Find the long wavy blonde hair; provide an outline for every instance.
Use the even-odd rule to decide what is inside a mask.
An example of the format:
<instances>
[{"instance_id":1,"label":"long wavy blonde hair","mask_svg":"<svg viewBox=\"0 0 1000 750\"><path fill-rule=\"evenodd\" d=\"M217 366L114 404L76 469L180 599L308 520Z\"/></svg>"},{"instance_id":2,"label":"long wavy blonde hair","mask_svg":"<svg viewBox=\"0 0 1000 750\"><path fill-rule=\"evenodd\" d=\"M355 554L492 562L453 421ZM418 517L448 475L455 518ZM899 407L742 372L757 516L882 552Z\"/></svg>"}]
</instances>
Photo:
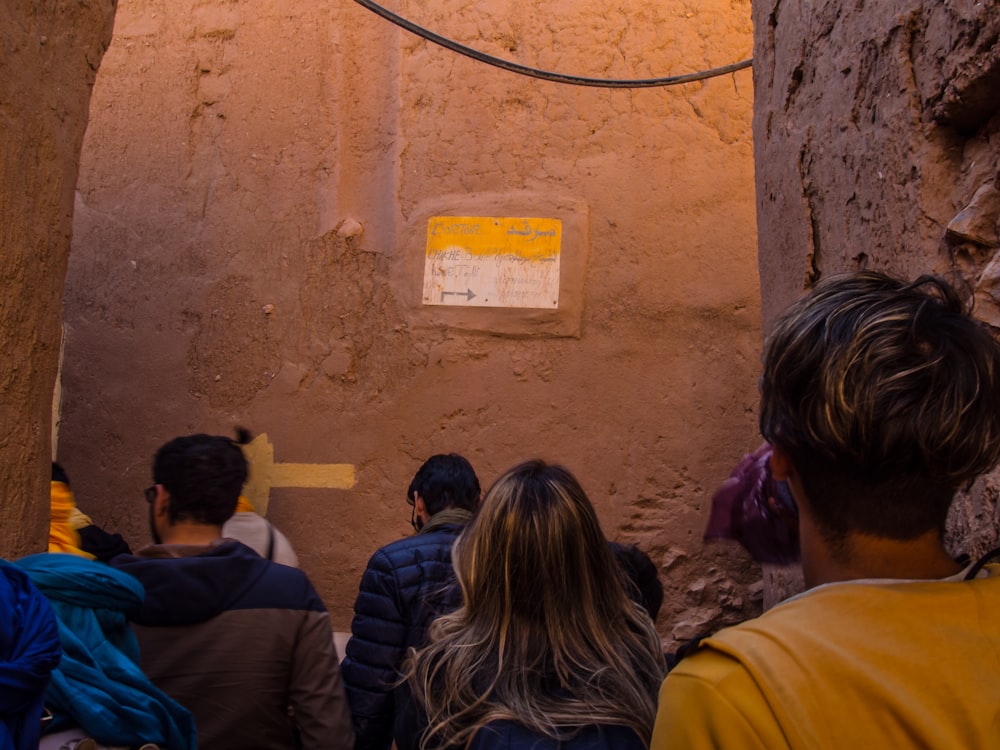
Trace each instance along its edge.
<instances>
[{"instance_id":1,"label":"long wavy blonde hair","mask_svg":"<svg viewBox=\"0 0 1000 750\"><path fill-rule=\"evenodd\" d=\"M481 726L496 720L511 720L552 738L571 736L579 728L594 725L629 726L648 744L655 718L657 693L664 674L660 642L649 616L629 598L591 503L571 472L559 466L531 460L509 470L490 488L473 519L455 543L453 561L464 604L453 613L438 618L430 627L430 645L410 658L408 676L411 690L429 720L420 747L457 747L466 745Z\"/></svg>"}]
</instances>

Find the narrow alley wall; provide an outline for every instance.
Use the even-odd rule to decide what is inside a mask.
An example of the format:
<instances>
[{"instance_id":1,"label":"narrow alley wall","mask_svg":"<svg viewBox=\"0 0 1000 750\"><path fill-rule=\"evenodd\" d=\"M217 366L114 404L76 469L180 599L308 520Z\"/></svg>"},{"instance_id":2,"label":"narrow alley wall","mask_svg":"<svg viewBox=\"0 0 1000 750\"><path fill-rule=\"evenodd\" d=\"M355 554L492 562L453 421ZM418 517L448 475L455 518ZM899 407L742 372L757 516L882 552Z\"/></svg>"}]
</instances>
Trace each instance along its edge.
<instances>
[{"instance_id":1,"label":"narrow alley wall","mask_svg":"<svg viewBox=\"0 0 1000 750\"><path fill-rule=\"evenodd\" d=\"M62 296L73 215L73 199L90 96L96 71L110 40L116 4L111 0L71 5L6 0L0 8L0 258L0 328L3 338L3 357L0 372L0 484L4 489L4 504L0 519L0 557L11 559L44 550L48 534L51 406L59 359Z\"/></svg>"},{"instance_id":2,"label":"narrow alley wall","mask_svg":"<svg viewBox=\"0 0 1000 750\"><path fill-rule=\"evenodd\" d=\"M932 0L896 0L845 7L843 3L763 0L754 3L754 129L763 321L765 333L776 314L825 273L868 268L913 278L923 273L943 274L975 297L977 314L1000 328L1000 266L995 261L1000 251L1000 16L997 2L943 3ZM977 481L954 507L949 530L951 548L977 555L996 545L1000 532L1000 479L996 473ZM768 599L781 598L791 586L777 573L768 588Z\"/></svg>"},{"instance_id":3,"label":"narrow alley wall","mask_svg":"<svg viewBox=\"0 0 1000 750\"><path fill-rule=\"evenodd\" d=\"M269 517L289 536L341 629L347 629L361 571L375 548L409 532L406 486L421 462L432 453L458 451L471 459L485 488L508 466L533 456L563 463L582 479L609 537L641 545L659 565L668 596L658 625L668 642L760 611L760 570L739 549L701 544L711 494L743 453L756 446L756 395L760 334L752 164L750 71L672 88L624 90L573 87L516 76L430 45L346 0L308 4L206 0L120 0L114 38L97 79L83 155L65 300L65 355L59 449L84 511L137 546L148 541L143 489L154 449L176 435L194 432L230 433L239 424L263 436L254 470ZM748 0L677 2L582 0L561 3L441 0L431 4L403 0L392 7L415 22L492 54L537 67L595 77L640 78L697 71L747 58L753 44ZM439 298L424 291L429 220L440 216L558 219L562 228L557 299L536 308L463 304L458 286Z\"/></svg>"}]
</instances>

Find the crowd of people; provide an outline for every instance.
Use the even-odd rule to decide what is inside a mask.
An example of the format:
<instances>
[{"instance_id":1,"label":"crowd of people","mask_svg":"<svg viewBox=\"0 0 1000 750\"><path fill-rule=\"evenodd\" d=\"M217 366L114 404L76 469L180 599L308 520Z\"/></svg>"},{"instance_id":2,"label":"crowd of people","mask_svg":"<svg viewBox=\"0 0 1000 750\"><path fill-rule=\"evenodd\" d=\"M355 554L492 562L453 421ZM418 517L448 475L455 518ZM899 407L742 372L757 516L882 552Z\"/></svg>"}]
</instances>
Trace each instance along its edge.
<instances>
[{"instance_id":1,"label":"crowd of people","mask_svg":"<svg viewBox=\"0 0 1000 750\"><path fill-rule=\"evenodd\" d=\"M711 535L750 539L762 559L800 559L807 590L758 617L699 639L678 659L664 653L654 624L664 596L655 564L636 547L608 541L583 486L566 467L535 459L510 467L483 492L471 463L457 453L430 456L405 492L415 533L373 552L361 580L343 661L336 651L327 610L285 539L240 496L249 469L239 439L200 434L175 438L156 451L147 495L152 543L133 552L78 511L63 468L53 465L51 550L0 566L0 702L0 750L47 747L81 750L98 747L228 750L405 750L431 748L566 750L709 748L1000 748L1000 563L953 558L944 545L945 522L956 492L1000 463L1000 345L950 285L933 276L906 282L870 271L825 278L778 319L764 344L759 425L767 444L747 461L759 469L756 495L729 493L712 520Z\"/></svg>"}]
</instances>

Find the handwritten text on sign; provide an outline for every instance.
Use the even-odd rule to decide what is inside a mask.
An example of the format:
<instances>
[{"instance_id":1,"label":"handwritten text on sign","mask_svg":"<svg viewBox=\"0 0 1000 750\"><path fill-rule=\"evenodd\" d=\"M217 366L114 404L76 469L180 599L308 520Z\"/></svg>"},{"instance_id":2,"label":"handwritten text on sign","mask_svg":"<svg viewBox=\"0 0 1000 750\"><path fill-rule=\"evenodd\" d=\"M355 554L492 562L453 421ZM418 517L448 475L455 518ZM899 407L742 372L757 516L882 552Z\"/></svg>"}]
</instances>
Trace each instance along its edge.
<instances>
[{"instance_id":1,"label":"handwritten text on sign","mask_svg":"<svg viewBox=\"0 0 1000 750\"><path fill-rule=\"evenodd\" d=\"M562 224L558 219L533 218L436 216L429 218L423 288L423 304L430 305L536 308L552 309L558 307Z\"/></svg>"}]
</instances>

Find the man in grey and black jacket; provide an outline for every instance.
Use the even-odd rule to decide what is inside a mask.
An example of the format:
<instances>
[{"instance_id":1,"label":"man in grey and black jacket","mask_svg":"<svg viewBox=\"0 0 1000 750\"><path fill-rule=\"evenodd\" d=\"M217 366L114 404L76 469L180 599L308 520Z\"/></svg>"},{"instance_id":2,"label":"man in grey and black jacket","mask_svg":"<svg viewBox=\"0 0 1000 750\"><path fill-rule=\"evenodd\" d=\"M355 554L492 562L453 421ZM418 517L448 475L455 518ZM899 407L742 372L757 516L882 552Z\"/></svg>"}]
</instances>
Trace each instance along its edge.
<instances>
[{"instance_id":1,"label":"man in grey and black jacket","mask_svg":"<svg viewBox=\"0 0 1000 750\"><path fill-rule=\"evenodd\" d=\"M451 546L479 503L481 491L478 479L467 459L455 454L438 454L428 459L419 469L408 489L407 502L412 506L411 521L418 534L391 543L374 553L362 578L356 603L351 636L342 668L354 722L357 750L388 750L395 739L398 750L415 748L419 739L418 721L406 684L399 684L403 662L410 648L419 648L426 643L428 626L436 616L456 609L462 601L451 566Z\"/></svg>"}]
</instances>

